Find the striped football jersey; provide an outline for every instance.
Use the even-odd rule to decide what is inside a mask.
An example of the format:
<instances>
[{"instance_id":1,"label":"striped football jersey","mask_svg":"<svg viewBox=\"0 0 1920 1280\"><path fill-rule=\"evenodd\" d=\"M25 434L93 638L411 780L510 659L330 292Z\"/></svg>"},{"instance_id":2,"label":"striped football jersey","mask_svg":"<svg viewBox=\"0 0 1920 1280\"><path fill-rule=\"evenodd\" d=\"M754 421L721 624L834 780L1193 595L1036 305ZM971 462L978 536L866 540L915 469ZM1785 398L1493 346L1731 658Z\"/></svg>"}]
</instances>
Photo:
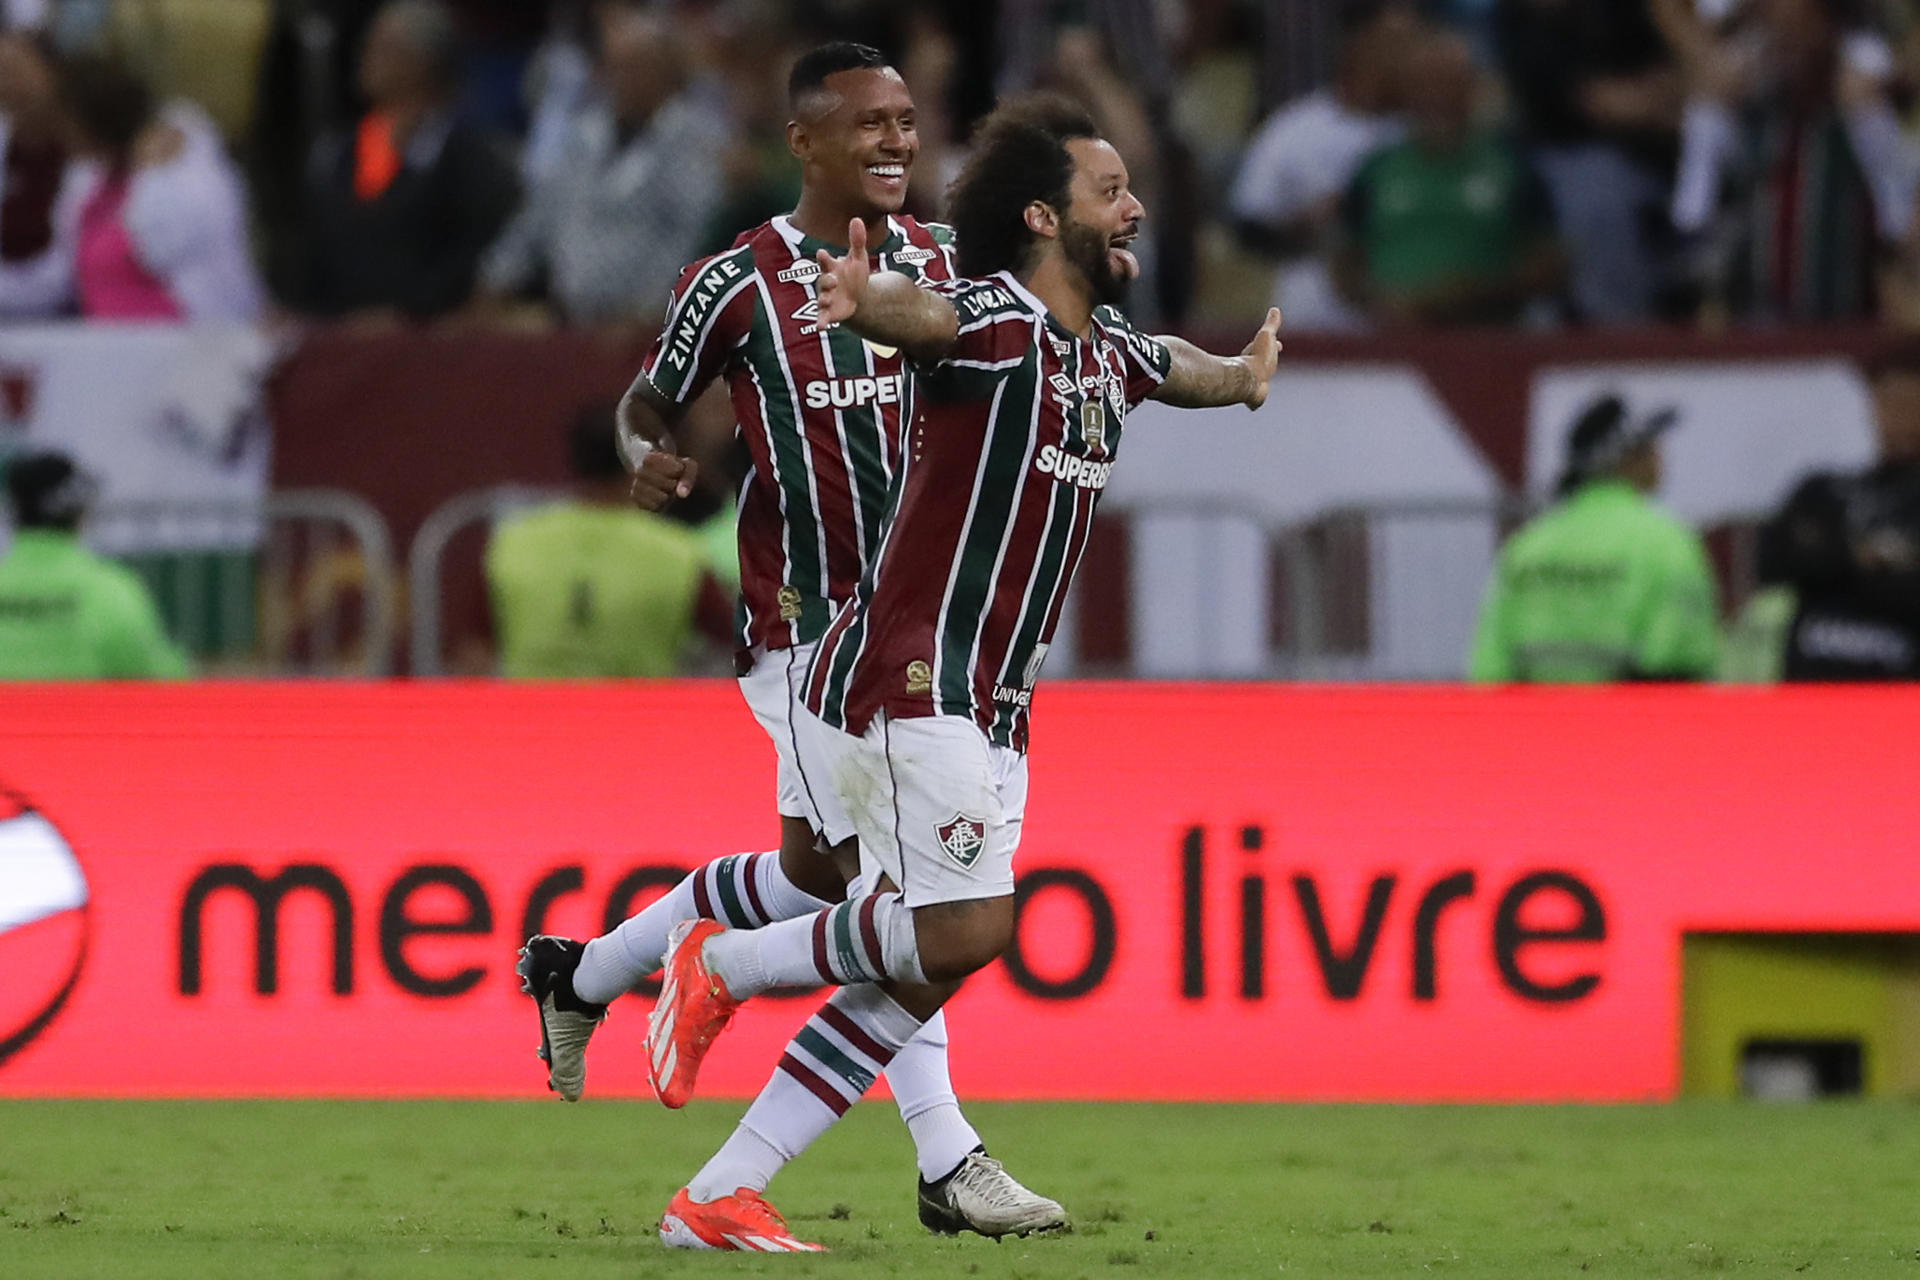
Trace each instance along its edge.
<instances>
[{"instance_id":1,"label":"striped football jersey","mask_svg":"<svg viewBox=\"0 0 1920 1280\"><path fill-rule=\"evenodd\" d=\"M846 249L805 236L783 215L740 235L729 250L688 266L674 289L664 328L643 365L644 376L662 396L677 405L688 405L717 377L724 376L751 464L741 492L738 526L741 582L736 634L743 657L756 645L775 650L809 642L821 636L839 604L851 597L881 533L911 390L900 354L865 342L844 328L820 331L812 283L818 272L816 251ZM874 269L899 271L927 282L954 276L950 228L896 215L887 236L870 250Z\"/></svg>"},{"instance_id":2,"label":"striped football jersey","mask_svg":"<svg viewBox=\"0 0 1920 1280\"><path fill-rule=\"evenodd\" d=\"M1025 751L1033 687L1090 532L1096 504L1110 476L1126 412L1157 389L1169 371L1170 355L1163 343L1134 329L1116 309L1100 307L1084 340L1057 322L1013 275L932 286L953 301L960 321L956 346L940 364L916 369L914 416L893 515L855 599L842 608L820 644L808 680L807 703L826 723L859 734L881 709L891 716L961 715L971 717L994 742Z\"/></svg>"}]
</instances>

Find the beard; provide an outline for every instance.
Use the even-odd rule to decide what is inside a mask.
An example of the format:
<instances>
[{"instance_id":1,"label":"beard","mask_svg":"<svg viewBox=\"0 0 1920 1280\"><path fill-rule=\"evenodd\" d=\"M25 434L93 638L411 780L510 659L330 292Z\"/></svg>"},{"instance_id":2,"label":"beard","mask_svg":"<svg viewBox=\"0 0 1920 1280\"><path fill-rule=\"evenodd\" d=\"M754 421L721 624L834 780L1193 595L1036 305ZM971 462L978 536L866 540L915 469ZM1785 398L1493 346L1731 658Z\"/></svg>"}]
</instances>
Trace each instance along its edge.
<instances>
[{"instance_id":1,"label":"beard","mask_svg":"<svg viewBox=\"0 0 1920 1280\"><path fill-rule=\"evenodd\" d=\"M1062 249L1068 261L1080 270L1088 282L1097 304L1119 306L1125 302L1132 280L1131 276L1116 269L1108 235L1091 226L1068 220L1062 227L1061 238Z\"/></svg>"}]
</instances>

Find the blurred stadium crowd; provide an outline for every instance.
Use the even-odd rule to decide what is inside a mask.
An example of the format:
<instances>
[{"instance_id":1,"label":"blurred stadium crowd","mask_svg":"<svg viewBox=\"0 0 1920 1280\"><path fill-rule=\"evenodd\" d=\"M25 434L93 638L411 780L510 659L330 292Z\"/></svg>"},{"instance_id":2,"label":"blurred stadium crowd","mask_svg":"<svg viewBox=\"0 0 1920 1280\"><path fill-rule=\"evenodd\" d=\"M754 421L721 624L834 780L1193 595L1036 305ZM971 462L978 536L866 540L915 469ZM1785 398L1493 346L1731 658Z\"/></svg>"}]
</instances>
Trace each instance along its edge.
<instances>
[{"instance_id":1,"label":"blurred stadium crowd","mask_svg":"<svg viewBox=\"0 0 1920 1280\"><path fill-rule=\"evenodd\" d=\"M920 151L908 212L934 218L974 121L1007 91L1047 86L1083 99L1127 160L1149 214L1133 311L1144 326L1223 333L1275 301L1291 333L1727 331L1816 326L1920 328L1920 0L1002 0L905 5L839 0L0 0L0 318L252 322L362 334L592 329L629 345L652 330L679 269L795 203L800 175L785 145L784 73L799 49L845 37L882 46L916 95ZM1649 406L1598 401L1567 427L1575 547L1624 532L1629 555L1668 560L1631 589L1668 593L1658 605L1557 601L1529 622L1523 597L1596 587L1510 550L1497 571L1471 664L1485 679L1520 678L1535 658L1567 678L1700 677L1729 662L1750 676L1920 673L1920 362L1898 356L1872 369L1880 464L1806 489L1759 535L1761 596L1734 632L1734 660L1715 656L1716 591L1697 535L1647 511L1660 476ZM474 670L505 668L490 629L514 611L561 629L625 599L596 625L630 640L609 673L671 670L690 635L726 632L714 597L729 581L725 484L703 495L679 541L647 557L647 582L599 578L588 595L541 568L588 546L620 486L587 415L574 430L575 524L494 533L491 617L476 620ZM1563 636L1561 624L1594 612L1687 619L1663 636ZM678 603L659 627L631 623L664 593ZM1802 632L1833 652L1792 657ZM1813 626L1820 591L1833 616Z\"/></svg>"},{"instance_id":2,"label":"blurred stadium crowd","mask_svg":"<svg viewBox=\"0 0 1920 1280\"><path fill-rule=\"evenodd\" d=\"M1000 93L1039 84L1083 97L1132 163L1153 232L1144 318L1176 325L1244 314L1267 275L1293 332L1393 326L1919 321L1920 6L1909 0L1013 0L900 6L857 0L407 0L8 0L0 61L7 194L0 216L0 310L9 316L248 318L268 308L370 324L431 320L605 324L651 318L679 266L792 203L797 181L783 144L782 72L796 48L856 36L891 53L917 95L922 148L913 211L934 213L973 122ZM1452 202L1436 237L1432 201Z\"/></svg>"}]
</instances>

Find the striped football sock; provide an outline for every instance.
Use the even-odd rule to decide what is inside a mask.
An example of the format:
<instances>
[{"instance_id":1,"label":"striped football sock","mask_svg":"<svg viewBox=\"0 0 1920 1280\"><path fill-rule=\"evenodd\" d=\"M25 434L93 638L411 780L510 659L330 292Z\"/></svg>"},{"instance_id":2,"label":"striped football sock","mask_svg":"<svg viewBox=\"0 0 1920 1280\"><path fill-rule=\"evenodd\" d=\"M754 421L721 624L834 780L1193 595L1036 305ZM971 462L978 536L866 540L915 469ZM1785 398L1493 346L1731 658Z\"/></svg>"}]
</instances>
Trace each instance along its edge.
<instances>
[{"instance_id":1,"label":"striped football sock","mask_svg":"<svg viewBox=\"0 0 1920 1280\"><path fill-rule=\"evenodd\" d=\"M763 1192L776 1172L830 1128L866 1092L922 1024L874 985L861 985L839 989L791 1041L774 1074L746 1112L734 1134L688 1185L693 1200L706 1203L744 1187Z\"/></svg>"},{"instance_id":2,"label":"striped football sock","mask_svg":"<svg viewBox=\"0 0 1920 1280\"><path fill-rule=\"evenodd\" d=\"M704 955L709 968L721 977L734 999L744 1000L775 986L853 985L889 979L920 983L927 981L918 956L912 912L894 891L857 897L816 914L752 930L731 930L707 940Z\"/></svg>"},{"instance_id":3,"label":"striped football sock","mask_svg":"<svg viewBox=\"0 0 1920 1280\"><path fill-rule=\"evenodd\" d=\"M818 912L829 905L793 885L781 867L778 851L724 856L694 870L670 891L605 936L589 941L574 977L575 992L584 1000L606 1004L662 968L668 934L675 924L698 917L716 920L732 928L749 929Z\"/></svg>"}]
</instances>

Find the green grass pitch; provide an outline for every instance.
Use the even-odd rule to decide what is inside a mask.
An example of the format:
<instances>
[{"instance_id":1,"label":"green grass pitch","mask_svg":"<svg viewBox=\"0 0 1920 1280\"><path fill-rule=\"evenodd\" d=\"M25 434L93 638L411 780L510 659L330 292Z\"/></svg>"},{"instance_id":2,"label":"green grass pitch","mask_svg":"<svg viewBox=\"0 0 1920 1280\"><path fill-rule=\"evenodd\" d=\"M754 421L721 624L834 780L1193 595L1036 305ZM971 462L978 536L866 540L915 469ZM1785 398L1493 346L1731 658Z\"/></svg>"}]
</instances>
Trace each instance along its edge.
<instances>
[{"instance_id":1,"label":"green grass pitch","mask_svg":"<svg viewBox=\"0 0 1920 1280\"><path fill-rule=\"evenodd\" d=\"M665 1201L731 1128L739 1103L698 1103L678 1115L635 1102L0 1102L0 1275L7 1277L459 1277L633 1277L747 1274L841 1278L917 1275L1044 1277L1380 1275L1446 1272L1476 1276L1696 1276L1706 1273L1920 1276L1920 1110L1905 1104L1825 1104L1790 1108L1708 1103L1657 1107L1273 1107L978 1103L972 1117L1016 1174L1067 1203L1079 1224L1071 1236L1006 1242L928 1237L913 1216L911 1150L890 1104L864 1104L772 1187L797 1231L832 1246L826 1257L683 1254L659 1246L652 1225Z\"/></svg>"}]
</instances>

